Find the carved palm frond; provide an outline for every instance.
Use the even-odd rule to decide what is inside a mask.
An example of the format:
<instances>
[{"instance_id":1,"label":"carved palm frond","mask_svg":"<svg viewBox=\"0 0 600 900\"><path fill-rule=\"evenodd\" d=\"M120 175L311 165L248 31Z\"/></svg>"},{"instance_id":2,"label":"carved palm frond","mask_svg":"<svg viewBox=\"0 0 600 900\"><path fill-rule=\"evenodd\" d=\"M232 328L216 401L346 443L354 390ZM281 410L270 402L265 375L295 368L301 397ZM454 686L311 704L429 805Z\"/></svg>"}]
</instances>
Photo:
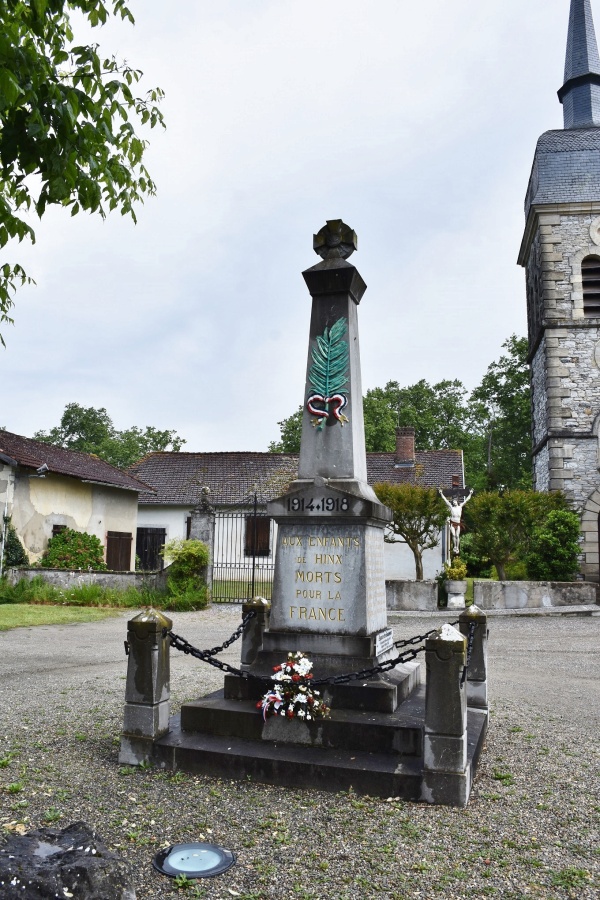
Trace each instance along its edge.
<instances>
[{"instance_id":1,"label":"carved palm frond","mask_svg":"<svg viewBox=\"0 0 600 900\"><path fill-rule=\"evenodd\" d=\"M313 363L309 371L309 379L312 390L326 398L340 392L345 393L344 388L348 381L349 348L345 338L347 322L345 318L341 316L330 328L326 328L321 336L317 336L315 345L312 352Z\"/></svg>"}]
</instances>

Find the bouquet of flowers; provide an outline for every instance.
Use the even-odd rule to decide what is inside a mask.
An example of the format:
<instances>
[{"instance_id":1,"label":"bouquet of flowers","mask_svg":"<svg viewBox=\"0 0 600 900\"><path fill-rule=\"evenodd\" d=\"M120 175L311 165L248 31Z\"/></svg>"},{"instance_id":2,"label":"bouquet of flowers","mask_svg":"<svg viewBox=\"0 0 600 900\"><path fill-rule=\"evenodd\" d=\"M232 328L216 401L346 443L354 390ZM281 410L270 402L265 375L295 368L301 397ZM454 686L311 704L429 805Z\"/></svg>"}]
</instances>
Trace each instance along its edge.
<instances>
[{"instance_id":1,"label":"bouquet of flowers","mask_svg":"<svg viewBox=\"0 0 600 900\"><path fill-rule=\"evenodd\" d=\"M326 717L331 711L321 698L320 692L310 688L310 681L313 677L312 670L312 662L301 652L289 653L286 662L274 667L273 686L257 704L257 709L262 710L263 719L276 715L308 721Z\"/></svg>"}]
</instances>

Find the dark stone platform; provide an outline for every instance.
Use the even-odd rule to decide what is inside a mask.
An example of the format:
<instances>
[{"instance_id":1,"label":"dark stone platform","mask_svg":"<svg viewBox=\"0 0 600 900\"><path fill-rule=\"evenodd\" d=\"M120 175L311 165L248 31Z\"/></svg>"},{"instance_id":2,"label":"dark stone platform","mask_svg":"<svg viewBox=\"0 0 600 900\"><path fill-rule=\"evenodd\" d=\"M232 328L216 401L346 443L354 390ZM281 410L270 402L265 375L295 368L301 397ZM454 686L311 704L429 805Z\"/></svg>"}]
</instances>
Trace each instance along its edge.
<instances>
[{"instance_id":1,"label":"dark stone platform","mask_svg":"<svg viewBox=\"0 0 600 900\"><path fill-rule=\"evenodd\" d=\"M410 663L406 665L398 665L396 669L369 679L317 687L328 705L337 709L364 710L385 713L394 713L400 704L406 700L419 683L419 665ZM226 675L224 681L224 698L232 700L259 700L272 686L272 680L269 676L259 679L242 680L237 676ZM375 665L376 661L368 660L366 664ZM356 668L365 668L364 663ZM347 664L346 670L351 670Z\"/></svg>"},{"instance_id":2,"label":"dark stone platform","mask_svg":"<svg viewBox=\"0 0 600 900\"><path fill-rule=\"evenodd\" d=\"M221 691L183 706L181 715L171 718L169 733L153 743L154 764L175 770L239 780L249 778L266 784L331 791L349 790L381 797L395 796L407 800L424 800L423 725L425 706L425 686L418 686L394 714L337 709L332 710L331 719L309 723L269 720L265 724L253 700L226 700ZM468 709L467 768L464 778L468 790L473 779L487 728L487 712ZM462 805L455 776L450 776L447 785L439 783L435 801Z\"/></svg>"}]
</instances>

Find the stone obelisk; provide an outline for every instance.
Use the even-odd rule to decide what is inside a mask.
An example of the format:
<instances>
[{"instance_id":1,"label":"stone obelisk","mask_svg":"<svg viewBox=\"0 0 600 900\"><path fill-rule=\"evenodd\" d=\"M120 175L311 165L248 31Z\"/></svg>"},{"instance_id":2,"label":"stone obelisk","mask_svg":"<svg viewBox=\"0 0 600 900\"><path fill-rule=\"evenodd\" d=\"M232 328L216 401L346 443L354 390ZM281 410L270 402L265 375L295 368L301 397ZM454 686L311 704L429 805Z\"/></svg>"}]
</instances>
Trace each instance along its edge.
<instances>
[{"instance_id":1,"label":"stone obelisk","mask_svg":"<svg viewBox=\"0 0 600 900\"><path fill-rule=\"evenodd\" d=\"M314 248L323 261L302 273L312 297L312 305L298 479L291 484L286 494L268 504L268 512L278 523L276 559L270 625L256 666L265 673L267 664L279 661L283 651L303 650L313 658L316 673L328 674L351 671L385 658L391 647L391 632L387 627L383 550L383 530L392 517L367 483L357 309L366 287L357 269L346 260L356 248L356 234L340 220L332 220L314 238Z\"/></svg>"}]
</instances>

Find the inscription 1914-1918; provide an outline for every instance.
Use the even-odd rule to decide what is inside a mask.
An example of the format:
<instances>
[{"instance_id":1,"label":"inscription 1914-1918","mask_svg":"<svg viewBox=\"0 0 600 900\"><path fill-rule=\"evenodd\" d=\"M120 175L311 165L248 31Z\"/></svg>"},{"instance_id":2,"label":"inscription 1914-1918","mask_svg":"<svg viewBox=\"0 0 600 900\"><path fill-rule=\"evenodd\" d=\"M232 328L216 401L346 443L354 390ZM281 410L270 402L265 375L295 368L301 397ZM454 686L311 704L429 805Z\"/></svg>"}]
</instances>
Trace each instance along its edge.
<instances>
[{"instance_id":1,"label":"inscription 1914-1918","mask_svg":"<svg viewBox=\"0 0 600 900\"><path fill-rule=\"evenodd\" d=\"M347 497L317 497L304 498L294 497L287 498L287 510L290 512L296 512L301 513L305 512L346 513L351 513L353 504Z\"/></svg>"}]
</instances>

